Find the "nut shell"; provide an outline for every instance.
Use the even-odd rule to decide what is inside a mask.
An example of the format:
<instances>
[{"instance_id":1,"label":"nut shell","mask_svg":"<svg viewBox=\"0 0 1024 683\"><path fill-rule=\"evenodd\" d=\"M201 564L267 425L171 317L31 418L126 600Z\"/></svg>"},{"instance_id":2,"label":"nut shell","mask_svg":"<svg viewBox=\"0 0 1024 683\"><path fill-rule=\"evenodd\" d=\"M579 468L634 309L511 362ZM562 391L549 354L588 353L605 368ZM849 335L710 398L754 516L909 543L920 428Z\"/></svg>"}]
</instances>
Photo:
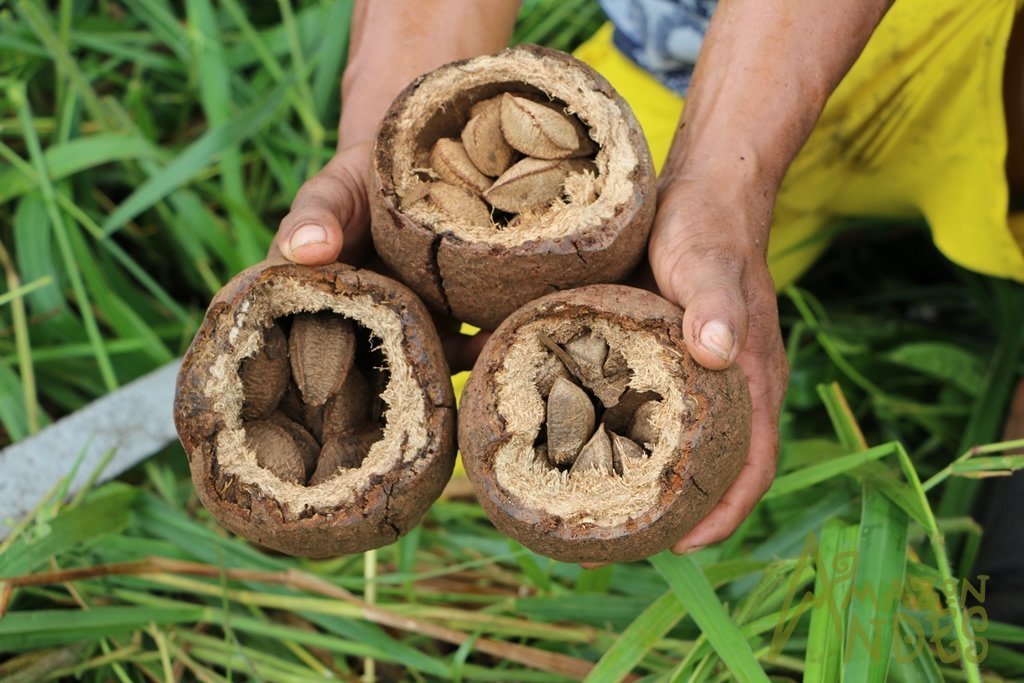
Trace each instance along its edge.
<instances>
[{"instance_id":1,"label":"nut shell","mask_svg":"<svg viewBox=\"0 0 1024 683\"><path fill-rule=\"evenodd\" d=\"M201 501L225 527L263 546L288 554L310 557L327 557L384 546L415 526L448 481L454 465L454 401L449 372L431 317L418 299L403 286L381 275L340 264L311 267L265 262L239 273L216 295L184 359L177 381L174 410L175 424L189 460L193 482ZM256 327L283 315L326 308L352 317L381 338L388 367L402 369L399 380L390 379L384 393L390 404L385 432L362 468L316 488L280 482L256 466L252 454L246 452L240 420L241 392L236 361L254 345Z\"/></svg>"},{"instance_id":2,"label":"nut shell","mask_svg":"<svg viewBox=\"0 0 1024 683\"><path fill-rule=\"evenodd\" d=\"M697 364L685 350L681 309L650 292L618 285L596 285L545 296L519 309L502 323L487 342L471 374L460 403L459 444L466 471L487 514L498 529L537 552L568 562L606 562L639 560L665 550L708 514L741 470L749 445L751 425L750 393L743 373L735 366L723 371L710 371ZM557 515L527 504L505 484L494 466L516 436L510 429L508 405L502 413L502 401L509 401L509 393L500 382L519 371L506 363L518 345L538 327L568 327L580 320L598 320L623 331L657 341L659 352L643 362L658 363L666 384L687 408L678 417L678 437L660 445L662 455L636 459L628 469L655 467L649 471L655 505L630 512L626 521L601 525L592 521L593 510L608 503L582 495L579 514ZM565 496L576 493L564 482ZM531 445L525 457L536 461ZM557 492L544 490L543 496L557 497Z\"/></svg>"},{"instance_id":3,"label":"nut shell","mask_svg":"<svg viewBox=\"0 0 1024 683\"><path fill-rule=\"evenodd\" d=\"M501 175L483 195L497 209L514 212L526 211L551 201L559 196L569 170L561 161L525 158L514 165Z\"/></svg>"},{"instance_id":4,"label":"nut shell","mask_svg":"<svg viewBox=\"0 0 1024 683\"><path fill-rule=\"evenodd\" d=\"M322 407L327 399L341 387L353 364L355 340L351 322L335 315L311 314L296 315L289 336L289 357L293 375L303 401L310 407Z\"/></svg>"},{"instance_id":5,"label":"nut shell","mask_svg":"<svg viewBox=\"0 0 1024 683\"><path fill-rule=\"evenodd\" d=\"M461 187L472 192L481 193L489 187L491 182L474 164L467 153L463 143L455 140L442 138L435 145L432 151L430 159L431 167L443 181L457 187Z\"/></svg>"},{"instance_id":6,"label":"nut shell","mask_svg":"<svg viewBox=\"0 0 1024 683\"><path fill-rule=\"evenodd\" d=\"M309 477L315 469L320 450L320 446L313 435L298 423L292 420L281 411L275 411L266 420L285 430L291 437L294 443L298 447L304 469L305 478Z\"/></svg>"},{"instance_id":7,"label":"nut shell","mask_svg":"<svg viewBox=\"0 0 1024 683\"><path fill-rule=\"evenodd\" d=\"M279 326L273 325L264 332L264 345L254 356L243 360L239 370L245 395L242 413L243 418L250 419L262 418L274 411L288 387L291 375L288 359L288 341Z\"/></svg>"},{"instance_id":8,"label":"nut shell","mask_svg":"<svg viewBox=\"0 0 1024 683\"><path fill-rule=\"evenodd\" d=\"M500 102L496 101L488 106L482 107L479 112L472 116L461 133L461 139L467 154L478 169L486 175L496 177L502 174L515 161L516 153L505 140L500 127Z\"/></svg>"},{"instance_id":9,"label":"nut shell","mask_svg":"<svg viewBox=\"0 0 1024 683\"><path fill-rule=\"evenodd\" d=\"M446 65L417 79L398 95L383 119L375 141L370 199L373 241L384 262L434 310L491 330L517 307L553 291L625 278L642 259L655 211L655 173L646 141L631 109L602 76L568 54L535 46L520 46L492 55ZM510 90L522 95L563 102L583 120L597 146L594 184L601 189L592 200L572 202L503 230L417 213L422 204L407 205L404 197L422 192L422 170L430 165L430 153L437 139L459 137L475 106ZM589 168L585 162L568 168ZM478 115L486 105L474 109Z\"/></svg>"},{"instance_id":10,"label":"nut shell","mask_svg":"<svg viewBox=\"0 0 1024 683\"><path fill-rule=\"evenodd\" d=\"M283 428L269 421L253 421L245 426L247 444L256 451L256 464L270 471L281 480L300 484L305 478L305 469L302 452L290 433Z\"/></svg>"},{"instance_id":11,"label":"nut shell","mask_svg":"<svg viewBox=\"0 0 1024 683\"><path fill-rule=\"evenodd\" d=\"M507 94L502 98L500 108L501 131L511 147L527 156L543 159L560 159L567 158L577 153L582 145L582 135L567 116L552 108L528 99Z\"/></svg>"}]
</instances>

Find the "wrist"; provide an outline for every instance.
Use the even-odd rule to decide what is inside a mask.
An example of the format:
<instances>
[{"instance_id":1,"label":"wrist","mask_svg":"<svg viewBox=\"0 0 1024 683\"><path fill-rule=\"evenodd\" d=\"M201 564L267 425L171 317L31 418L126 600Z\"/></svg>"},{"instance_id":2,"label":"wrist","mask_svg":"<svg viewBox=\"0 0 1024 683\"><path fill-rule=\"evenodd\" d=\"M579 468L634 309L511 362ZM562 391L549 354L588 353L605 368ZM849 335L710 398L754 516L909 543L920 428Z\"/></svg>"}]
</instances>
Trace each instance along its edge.
<instances>
[{"instance_id":1,"label":"wrist","mask_svg":"<svg viewBox=\"0 0 1024 683\"><path fill-rule=\"evenodd\" d=\"M718 159L703 165L694 164L679 173L663 173L660 181L657 217L651 243L675 242L683 237L688 241L733 245L739 253L764 256L766 249L777 188L775 183L759 178L750 169L746 161L729 164Z\"/></svg>"},{"instance_id":2,"label":"wrist","mask_svg":"<svg viewBox=\"0 0 1024 683\"><path fill-rule=\"evenodd\" d=\"M372 139L381 120L394 98L417 77L449 62L495 52L507 46L519 7L519 0L491 0L486 3L456 3L449 0L393 0L387 3L357 0L353 16L352 41L342 82L342 116L339 125L339 148L361 141Z\"/></svg>"}]
</instances>

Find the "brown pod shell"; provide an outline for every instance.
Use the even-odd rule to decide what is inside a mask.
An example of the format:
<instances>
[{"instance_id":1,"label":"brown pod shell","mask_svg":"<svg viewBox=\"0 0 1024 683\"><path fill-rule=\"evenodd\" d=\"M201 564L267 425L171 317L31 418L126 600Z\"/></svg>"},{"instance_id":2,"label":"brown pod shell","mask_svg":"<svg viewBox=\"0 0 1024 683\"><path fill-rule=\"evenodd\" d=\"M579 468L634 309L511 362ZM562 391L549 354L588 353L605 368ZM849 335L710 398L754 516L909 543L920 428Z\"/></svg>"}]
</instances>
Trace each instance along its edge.
<instances>
[{"instance_id":1,"label":"brown pod shell","mask_svg":"<svg viewBox=\"0 0 1024 683\"><path fill-rule=\"evenodd\" d=\"M264 417L274 411L287 389L291 375L288 357L288 341L281 329L277 324L269 326L264 333L263 345L253 356L242 361L239 371L245 398L242 409L242 418L247 419L255 419Z\"/></svg>"},{"instance_id":2,"label":"brown pod shell","mask_svg":"<svg viewBox=\"0 0 1024 683\"><path fill-rule=\"evenodd\" d=\"M329 313L303 313L295 316L289 335L289 353L292 373L303 400L308 406L322 406L330 396L340 388L353 364L355 345L352 323L337 315Z\"/></svg>"},{"instance_id":3,"label":"brown pod shell","mask_svg":"<svg viewBox=\"0 0 1024 683\"><path fill-rule=\"evenodd\" d=\"M702 368L685 350L682 310L651 292L618 285L595 285L545 296L520 308L503 322L486 343L465 387L459 410L459 444L466 471L490 519L502 531L537 552L567 562L635 561L667 549L709 513L741 470L749 446L751 427L751 403L746 378L736 366L719 372ZM537 361L551 351L538 339L542 334L562 345L586 330L596 332L634 370L629 391L637 395L652 391L662 403L654 419L660 432L650 454L624 468L622 474L597 472L567 473L538 463L534 447L545 419L545 404L535 386Z\"/></svg>"},{"instance_id":4,"label":"brown pod shell","mask_svg":"<svg viewBox=\"0 0 1024 683\"><path fill-rule=\"evenodd\" d=\"M490 55L445 65L417 79L397 96L385 116L375 139L370 200L373 242L383 261L434 310L490 330L519 306L548 293L587 284L620 281L642 260L655 211L655 173L646 141L631 109L602 76L568 54L536 46L521 46ZM460 136L473 107L505 92L563 103L581 118L595 144L593 194L577 186L588 184L578 173L572 198L566 196L551 209L499 230L447 217L426 202L404 203L406 196L420 193L435 141ZM567 166L586 169L586 163Z\"/></svg>"},{"instance_id":5,"label":"brown pod shell","mask_svg":"<svg viewBox=\"0 0 1024 683\"><path fill-rule=\"evenodd\" d=\"M385 276L337 263L314 267L265 262L239 273L216 295L183 361L176 387L174 417L200 500L225 527L260 545L296 556L325 557L358 552L388 544L415 526L448 481L454 465L454 398L448 368L430 314L410 290ZM261 329L275 319L306 311L332 310L372 334L387 367L389 380L382 394L388 405L383 434L363 466L315 487L284 482L257 465L252 451L246 446L240 413L242 396L237 370L240 359L255 351Z\"/></svg>"}]
</instances>

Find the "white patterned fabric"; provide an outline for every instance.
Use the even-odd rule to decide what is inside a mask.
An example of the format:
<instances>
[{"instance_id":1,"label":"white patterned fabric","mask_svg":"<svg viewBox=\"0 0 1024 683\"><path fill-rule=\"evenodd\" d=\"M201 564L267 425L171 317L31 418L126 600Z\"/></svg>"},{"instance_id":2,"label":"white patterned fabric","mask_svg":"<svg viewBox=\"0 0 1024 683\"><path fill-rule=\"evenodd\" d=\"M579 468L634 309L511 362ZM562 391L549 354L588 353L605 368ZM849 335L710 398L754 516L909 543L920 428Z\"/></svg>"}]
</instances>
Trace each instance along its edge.
<instances>
[{"instance_id":1,"label":"white patterned fabric","mask_svg":"<svg viewBox=\"0 0 1024 683\"><path fill-rule=\"evenodd\" d=\"M686 93L709 20L716 4L716 0L598 0L614 27L613 42L620 51L671 89L681 95Z\"/></svg>"}]
</instances>

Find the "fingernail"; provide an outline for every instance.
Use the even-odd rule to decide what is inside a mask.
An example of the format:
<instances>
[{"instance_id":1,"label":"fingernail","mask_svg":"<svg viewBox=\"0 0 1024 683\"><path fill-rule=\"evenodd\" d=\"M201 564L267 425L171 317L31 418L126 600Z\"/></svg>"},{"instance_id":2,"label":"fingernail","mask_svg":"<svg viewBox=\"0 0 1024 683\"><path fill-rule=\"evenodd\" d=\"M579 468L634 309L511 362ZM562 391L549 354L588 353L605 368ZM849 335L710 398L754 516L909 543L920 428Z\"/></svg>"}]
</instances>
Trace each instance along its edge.
<instances>
[{"instance_id":1,"label":"fingernail","mask_svg":"<svg viewBox=\"0 0 1024 683\"><path fill-rule=\"evenodd\" d=\"M302 247L312 244L327 242L327 232L325 228L319 225L313 224L309 224L299 228L294 232L289 241L289 249L293 253Z\"/></svg>"},{"instance_id":2,"label":"fingernail","mask_svg":"<svg viewBox=\"0 0 1024 683\"><path fill-rule=\"evenodd\" d=\"M693 545L691 546L687 546L680 548L676 546L672 547L673 554L681 556L689 554L694 553L705 548L705 545Z\"/></svg>"},{"instance_id":3,"label":"fingernail","mask_svg":"<svg viewBox=\"0 0 1024 683\"><path fill-rule=\"evenodd\" d=\"M700 344L711 353L725 361L729 361L734 342L734 336L730 327L723 322L714 319L703 326L700 333Z\"/></svg>"}]
</instances>

